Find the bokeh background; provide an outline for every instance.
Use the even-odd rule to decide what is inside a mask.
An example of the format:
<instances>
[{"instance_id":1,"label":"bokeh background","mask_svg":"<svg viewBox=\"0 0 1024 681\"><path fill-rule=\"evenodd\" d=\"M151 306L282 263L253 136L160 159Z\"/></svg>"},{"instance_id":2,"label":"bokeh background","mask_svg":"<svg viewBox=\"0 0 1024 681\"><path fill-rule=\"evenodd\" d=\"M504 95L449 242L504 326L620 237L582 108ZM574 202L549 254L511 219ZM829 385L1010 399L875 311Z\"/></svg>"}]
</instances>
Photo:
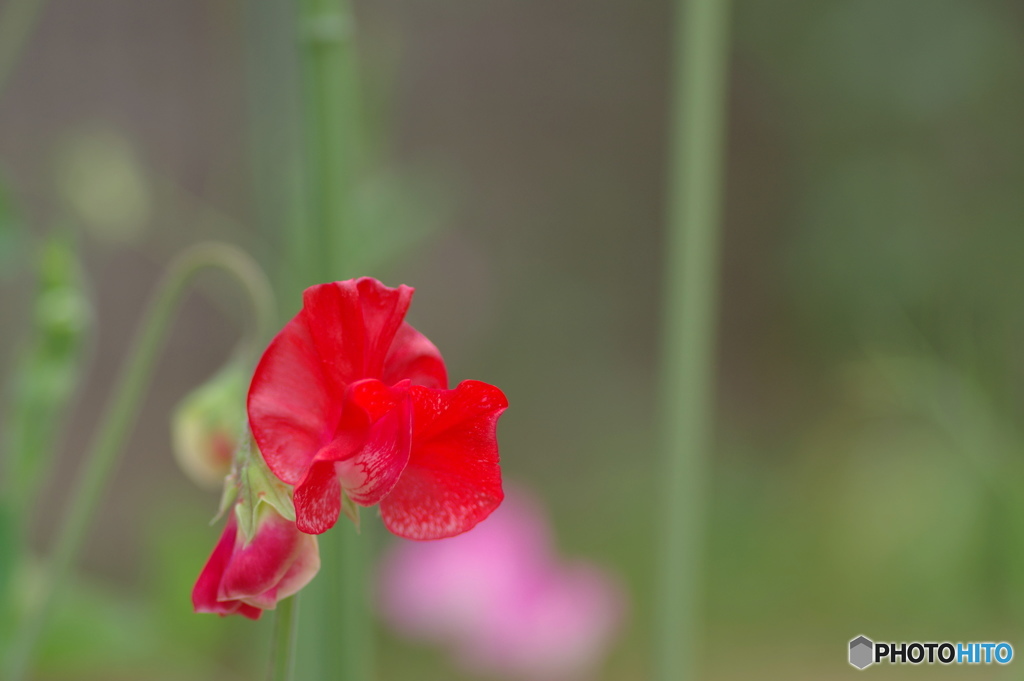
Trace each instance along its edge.
<instances>
[{"instance_id":1,"label":"bokeh background","mask_svg":"<svg viewBox=\"0 0 1024 681\"><path fill-rule=\"evenodd\" d=\"M1024 4L999 0L737 0L733 8L715 438L703 604L703 679L826 679L850 677L846 643L860 633L876 640L1009 641L1024 653L1024 350ZM349 256L361 273L418 287L410 319L444 351L453 379L477 378L503 387L512 406L501 422L503 469L509 478L532 489L549 509L562 553L603 564L628 586L631 612L597 677L608 681L648 679L660 488L655 419L667 151L671 4L663 0L383 0L356 3L368 157L358 186L363 232ZM270 0L240 2L81 0L50 3L0 102L0 338L7 418L37 381L20 378L47 319L69 335L57 349L56 393L81 376L55 429L36 435L59 444L55 475L39 497L31 543L44 552L134 326L163 266L185 246L208 238L233 242L256 256L278 282L290 276L281 257L302 207L295 191L301 137L292 9ZM39 679L239 679L262 673L270 624L192 615L189 590L219 531L209 525L217 494L197 490L176 467L170 450L169 415L179 400L226 361L249 310L228 280L209 275L182 309L68 599L45 646ZM379 679L470 679L443 652L398 638L377 622ZM1011 678L1019 660L1007 668L872 668L877 678ZM55 306L45 299L46 283L80 292ZM298 310L299 297L284 297L282 314Z\"/></svg>"}]
</instances>

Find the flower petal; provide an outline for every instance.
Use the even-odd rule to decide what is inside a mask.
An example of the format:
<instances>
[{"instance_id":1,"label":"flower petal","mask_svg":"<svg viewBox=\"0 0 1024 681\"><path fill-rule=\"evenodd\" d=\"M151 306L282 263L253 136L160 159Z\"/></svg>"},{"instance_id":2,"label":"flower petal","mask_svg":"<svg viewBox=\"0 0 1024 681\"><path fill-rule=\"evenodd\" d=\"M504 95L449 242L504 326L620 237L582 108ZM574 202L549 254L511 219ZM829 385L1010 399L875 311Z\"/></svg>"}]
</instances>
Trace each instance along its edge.
<instances>
[{"instance_id":1,"label":"flower petal","mask_svg":"<svg viewBox=\"0 0 1024 681\"><path fill-rule=\"evenodd\" d=\"M296 558L277 586L277 598L282 599L292 596L308 584L319 571L320 563L318 544L316 537L308 534L302 534L300 539Z\"/></svg>"},{"instance_id":2,"label":"flower petal","mask_svg":"<svg viewBox=\"0 0 1024 681\"><path fill-rule=\"evenodd\" d=\"M282 517L275 511L264 506L255 535L247 545L242 534L237 532L233 555L223 574L218 593L218 600L243 600L250 605L271 610L277 602L277 586L291 567L304 545L304 535L297 529L295 524Z\"/></svg>"},{"instance_id":3,"label":"flower petal","mask_svg":"<svg viewBox=\"0 0 1024 681\"><path fill-rule=\"evenodd\" d=\"M507 406L507 400L499 388L477 381L464 381L454 390L437 390L416 386L409 389L413 404L413 443L409 462L397 485L381 503L381 512L385 524L394 534L411 539L424 540L454 536L470 529L497 508L503 498L496 433L497 420Z\"/></svg>"},{"instance_id":4,"label":"flower petal","mask_svg":"<svg viewBox=\"0 0 1024 681\"><path fill-rule=\"evenodd\" d=\"M304 292L302 313L311 332L314 343L329 372L344 383L361 379L381 376L386 357L411 301L414 289L406 286L391 288L372 278L364 278L318 285L309 288Z\"/></svg>"},{"instance_id":5,"label":"flower petal","mask_svg":"<svg viewBox=\"0 0 1024 681\"><path fill-rule=\"evenodd\" d=\"M238 602L237 609L235 612L253 620L258 620L262 614L263 610L245 603Z\"/></svg>"},{"instance_id":6,"label":"flower petal","mask_svg":"<svg viewBox=\"0 0 1024 681\"><path fill-rule=\"evenodd\" d=\"M334 526L340 514L341 506L341 487L333 461L316 461L309 469L304 479L295 487L294 500L296 515L296 526L302 532L309 534L321 534Z\"/></svg>"},{"instance_id":7,"label":"flower petal","mask_svg":"<svg viewBox=\"0 0 1024 681\"><path fill-rule=\"evenodd\" d=\"M374 378L352 383L346 392L337 438L318 453L306 476L296 488L294 496L298 526L304 532L315 534L324 532L335 524L340 512L342 487L353 502L365 506L376 504L394 487L407 464L410 454L412 422L412 411L408 394L408 380L390 388Z\"/></svg>"},{"instance_id":8,"label":"flower petal","mask_svg":"<svg viewBox=\"0 0 1024 681\"><path fill-rule=\"evenodd\" d=\"M192 597L195 613L214 613L224 615L231 614L238 610L238 606L218 601L218 592L222 577L232 555L237 529L237 524L232 512L219 540L201 573L193 590Z\"/></svg>"},{"instance_id":9,"label":"flower petal","mask_svg":"<svg viewBox=\"0 0 1024 681\"><path fill-rule=\"evenodd\" d=\"M343 488L353 502L363 506L371 506L381 501L398 483L409 462L412 436L412 409L407 390L407 381L388 390L396 401L393 407L375 421L369 429L363 447L354 456L335 465Z\"/></svg>"},{"instance_id":10,"label":"flower petal","mask_svg":"<svg viewBox=\"0 0 1024 681\"><path fill-rule=\"evenodd\" d=\"M446 367L442 357L436 346L417 330L407 323L403 323L396 334L384 365L382 380L390 386L404 379L409 379L413 385L420 385L431 388L447 389L448 385Z\"/></svg>"},{"instance_id":11,"label":"flower petal","mask_svg":"<svg viewBox=\"0 0 1024 681\"><path fill-rule=\"evenodd\" d=\"M341 408L341 394L335 383L324 373L322 360L301 311L273 340L262 357L255 371L248 394L248 415L254 438L270 469L283 481L293 485L299 482L316 453L331 439Z\"/></svg>"}]
</instances>

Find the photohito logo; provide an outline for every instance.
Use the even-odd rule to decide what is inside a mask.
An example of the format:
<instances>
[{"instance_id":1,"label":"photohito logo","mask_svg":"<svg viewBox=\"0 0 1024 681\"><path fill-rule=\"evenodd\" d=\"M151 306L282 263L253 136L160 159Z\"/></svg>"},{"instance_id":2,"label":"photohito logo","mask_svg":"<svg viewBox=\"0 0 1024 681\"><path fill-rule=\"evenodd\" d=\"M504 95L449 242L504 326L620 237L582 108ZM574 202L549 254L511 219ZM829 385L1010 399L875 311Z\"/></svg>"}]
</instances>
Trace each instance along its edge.
<instances>
[{"instance_id":1,"label":"photohito logo","mask_svg":"<svg viewBox=\"0 0 1024 681\"><path fill-rule=\"evenodd\" d=\"M1007 642L926 642L876 643L861 634L849 642L849 664L862 670L875 663L904 664L938 663L943 665L956 664L1008 664L1013 658L1013 647Z\"/></svg>"}]
</instances>

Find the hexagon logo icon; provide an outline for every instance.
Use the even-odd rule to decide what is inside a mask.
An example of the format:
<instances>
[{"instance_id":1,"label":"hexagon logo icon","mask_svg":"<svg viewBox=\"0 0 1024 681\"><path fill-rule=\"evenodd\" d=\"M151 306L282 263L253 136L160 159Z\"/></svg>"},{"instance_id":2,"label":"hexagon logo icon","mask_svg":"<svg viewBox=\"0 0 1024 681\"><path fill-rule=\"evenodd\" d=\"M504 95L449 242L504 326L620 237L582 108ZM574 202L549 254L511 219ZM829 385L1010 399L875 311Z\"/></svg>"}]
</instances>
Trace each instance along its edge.
<instances>
[{"instance_id":1,"label":"hexagon logo icon","mask_svg":"<svg viewBox=\"0 0 1024 681\"><path fill-rule=\"evenodd\" d=\"M849 663L853 666L862 670L873 664L873 642L864 636L859 636L849 642Z\"/></svg>"}]
</instances>

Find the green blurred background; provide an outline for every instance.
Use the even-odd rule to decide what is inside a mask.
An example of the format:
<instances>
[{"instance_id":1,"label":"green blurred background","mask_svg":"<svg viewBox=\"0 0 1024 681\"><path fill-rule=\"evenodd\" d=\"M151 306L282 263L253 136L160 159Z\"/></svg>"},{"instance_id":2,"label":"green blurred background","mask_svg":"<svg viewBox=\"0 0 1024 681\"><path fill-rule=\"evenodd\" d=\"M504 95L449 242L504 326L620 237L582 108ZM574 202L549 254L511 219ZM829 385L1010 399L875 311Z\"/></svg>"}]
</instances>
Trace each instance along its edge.
<instances>
[{"instance_id":1,"label":"green blurred background","mask_svg":"<svg viewBox=\"0 0 1024 681\"><path fill-rule=\"evenodd\" d=\"M704 679L833 679L858 674L846 661L846 643L860 633L876 640L1009 641L1024 653L1024 432L1024 74L1024 4L1001 0L738 0L733 10L716 430L704 599ZM356 3L366 130L353 272L418 287L410 319L444 351L453 380L474 377L503 387L512 405L501 425L503 471L545 499L565 553L601 562L624 577L633 611L599 678L620 681L648 678L660 487L654 423L667 152L670 4L662 0L384 0ZM301 137L291 8L271 0L241 2L81 0L50 3L0 103L0 350L9 406L29 389L17 375L47 318L77 337L73 360L54 369L57 394L83 376L53 437L61 444L54 477L40 496L32 543L44 551L128 340L163 265L185 246L207 238L231 241L250 251L286 289L290 266L281 258L303 209L295 191ZM79 580L45 646L40 679L240 679L263 673L269 625L191 614L190 587L219 531L208 526L216 494L197 491L176 468L170 450L169 415L176 403L224 362L249 312L232 286L210 274L183 308L84 559ZM379 679L462 679L440 652L399 641L379 626ZM47 237L64 244L72 259L51 265L84 299L47 307L32 266ZM1005 668L879 667L867 671L878 678L1011 678L1020 661ZM300 304L294 295L279 302L289 316Z\"/></svg>"}]
</instances>

